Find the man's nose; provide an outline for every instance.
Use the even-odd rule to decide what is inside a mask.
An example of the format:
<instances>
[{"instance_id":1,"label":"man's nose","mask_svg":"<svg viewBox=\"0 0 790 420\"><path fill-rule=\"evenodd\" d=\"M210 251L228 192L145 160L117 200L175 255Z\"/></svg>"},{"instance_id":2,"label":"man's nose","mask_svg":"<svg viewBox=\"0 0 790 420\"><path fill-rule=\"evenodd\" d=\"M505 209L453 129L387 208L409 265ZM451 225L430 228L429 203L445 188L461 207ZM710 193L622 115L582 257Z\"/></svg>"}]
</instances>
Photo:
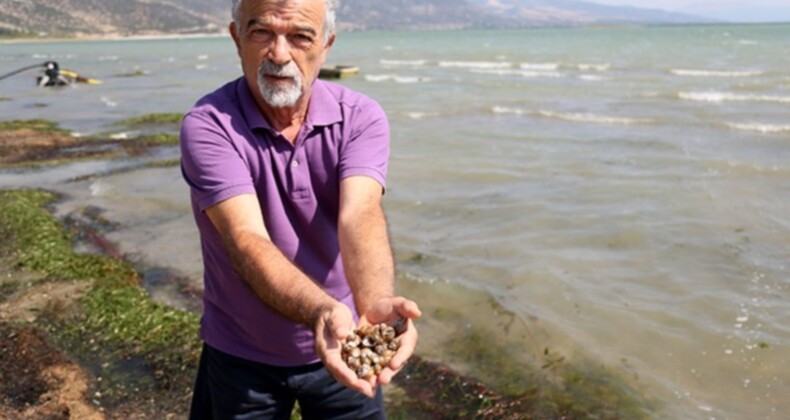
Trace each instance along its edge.
<instances>
[{"instance_id":1,"label":"man's nose","mask_svg":"<svg viewBox=\"0 0 790 420\"><path fill-rule=\"evenodd\" d=\"M291 61L290 48L288 41L285 36L281 35L277 35L274 40L272 47L269 52L269 59L274 63L278 65L282 65L286 64Z\"/></svg>"}]
</instances>

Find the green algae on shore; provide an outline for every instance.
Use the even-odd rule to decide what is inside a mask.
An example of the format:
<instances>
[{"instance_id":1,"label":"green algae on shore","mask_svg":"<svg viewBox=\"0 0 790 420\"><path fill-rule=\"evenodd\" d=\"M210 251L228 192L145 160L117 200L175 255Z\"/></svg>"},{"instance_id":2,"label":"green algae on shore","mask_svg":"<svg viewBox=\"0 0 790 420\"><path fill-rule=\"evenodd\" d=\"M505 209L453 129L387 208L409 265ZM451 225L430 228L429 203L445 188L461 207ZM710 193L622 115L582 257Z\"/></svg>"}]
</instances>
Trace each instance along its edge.
<instances>
[{"instance_id":1,"label":"green algae on shore","mask_svg":"<svg viewBox=\"0 0 790 420\"><path fill-rule=\"evenodd\" d=\"M157 147L174 147L178 145L179 135L172 132L146 132L130 138L107 133L75 138L69 130L61 128L56 122L40 119L26 120L0 121L0 167L22 167L49 166L88 159L110 159L125 155L134 156L145 154L149 149Z\"/></svg>"},{"instance_id":2,"label":"green algae on shore","mask_svg":"<svg viewBox=\"0 0 790 420\"><path fill-rule=\"evenodd\" d=\"M39 132L63 134L70 134L72 133L68 130L60 128L58 124L52 121L41 119L33 119L29 120L18 120L0 121L0 131L11 131L27 129Z\"/></svg>"},{"instance_id":3,"label":"green algae on shore","mask_svg":"<svg viewBox=\"0 0 790 420\"><path fill-rule=\"evenodd\" d=\"M139 284L139 277L133 268L125 261L100 255L73 253L71 236L46 208L58 197L48 192L33 190L0 191L0 227L2 254L19 270L38 272L42 274L38 282L82 281L88 284L87 289L77 301L68 303L69 310L57 305L44 310L36 323L39 327L49 332L62 349L78 360L89 361L101 350L105 367L131 359L139 360L142 370L151 374L152 394L158 390L189 389L200 348L197 331L198 319L196 314L175 309L153 302ZM120 401L134 396L118 396Z\"/></svg>"},{"instance_id":4,"label":"green algae on shore","mask_svg":"<svg viewBox=\"0 0 790 420\"><path fill-rule=\"evenodd\" d=\"M125 119L118 122L119 125L136 126L144 125L167 124L180 124L184 114L178 113L152 113Z\"/></svg>"}]
</instances>

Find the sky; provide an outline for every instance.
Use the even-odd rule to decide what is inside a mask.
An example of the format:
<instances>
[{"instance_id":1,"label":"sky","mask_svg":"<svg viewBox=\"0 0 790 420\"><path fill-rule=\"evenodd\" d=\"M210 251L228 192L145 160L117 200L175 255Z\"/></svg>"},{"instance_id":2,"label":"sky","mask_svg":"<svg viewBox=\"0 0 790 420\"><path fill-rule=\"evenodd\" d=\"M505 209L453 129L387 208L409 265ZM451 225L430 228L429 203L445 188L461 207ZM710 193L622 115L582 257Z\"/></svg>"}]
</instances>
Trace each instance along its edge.
<instances>
[{"instance_id":1,"label":"sky","mask_svg":"<svg viewBox=\"0 0 790 420\"><path fill-rule=\"evenodd\" d=\"M665 10L692 14L724 21L741 22L790 22L790 0L651 0L586 0L593 3L661 9Z\"/></svg>"}]
</instances>

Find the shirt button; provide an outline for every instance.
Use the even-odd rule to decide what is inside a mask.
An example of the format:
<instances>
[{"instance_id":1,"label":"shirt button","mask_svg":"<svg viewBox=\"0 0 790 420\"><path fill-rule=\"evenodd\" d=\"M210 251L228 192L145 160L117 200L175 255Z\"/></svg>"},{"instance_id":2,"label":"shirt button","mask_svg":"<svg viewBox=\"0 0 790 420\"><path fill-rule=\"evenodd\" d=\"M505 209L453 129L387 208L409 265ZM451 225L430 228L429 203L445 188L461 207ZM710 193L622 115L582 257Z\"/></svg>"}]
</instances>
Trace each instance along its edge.
<instances>
[{"instance_id":1,"label":"shirt button","mask_svg":"<svg viewBox=\"0 0 790 420\"><path fill-rule=\"evenodd\" d=\"M292 165L293 168L295 168L299 166L299 161L297 160L293 160L291 165Z\"/></svg>"}]
</instances>

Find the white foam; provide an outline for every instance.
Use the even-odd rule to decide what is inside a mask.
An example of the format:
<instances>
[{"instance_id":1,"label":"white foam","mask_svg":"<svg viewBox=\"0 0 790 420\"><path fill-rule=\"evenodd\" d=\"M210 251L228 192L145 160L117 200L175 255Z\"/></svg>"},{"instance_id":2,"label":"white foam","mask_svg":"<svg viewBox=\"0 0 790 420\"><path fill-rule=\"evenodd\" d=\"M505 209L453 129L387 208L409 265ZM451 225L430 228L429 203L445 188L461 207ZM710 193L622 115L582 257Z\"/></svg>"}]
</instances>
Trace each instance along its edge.
<instances>
[{"instance_id":1,"label":"white foam","mask_svg":"<svg viewBox=\"0 0 790 420\"><path fill-rule=\"evenodd\" d=\"M526 70L549 71L556 71L559 67L559 63L521 63L519 68Z\"/></svg>"},{"instance_id":2,"label":"white foam","mask_svg":"<svg viewBox=\"0 0 790 420\"><path fill-rule=\"evenodd\" d=\"M95 197L104 196L109 196L114 194L115 190L113 185L105 181L101 180L97 180L89 185L89 189L91 193L91 196Z\"/></svg>"},{"instance_id":3,"label":"white foam","mask_svg":"<svg viewBox=\"0 0 790 420\"><path fill-rule=\"evenodd\" d=\"M195 66L196 71L197 70L203 70L209 67L208 66L207 64L199 64Z\"/></svg>"},{"instance_id":4,"label":"white foam","mask_svg":"<svg viewBox=\"0 0 790 420\"><path fill-rule=\"evenodd\" d=\"M116 102L105 96L101 96L103 97L100 97L101 102L105 104L107 107L112 108L116 107L118 105L117 102Z\"/></svg>"},{"instance_id":5,"label":"white foam","mask_svg":"<svg viewBox=\"0 0 790 420\"><path fill-rule=\"evenodd\" d=\"M598 75L590 74L583 74L578 76L579 79L586 81L603 81L610 80L610 78Z\"/></svg>"},{"instance_id":6,"label":"white foam","mask_svg":"<svg viewBox=\"0 0 790 420\"><path fill-rule=\"evenodd\" d=\"M102 56L97 59L100 61L118 61L120 56L114 55L110 56Z\"/></svg>"},{"instance_id":7,"label":"white foam","mask_svg":"<svg viewBox=\"0 0 790 420\"><path fill-rule=\"evenodd\" d=\"M524 110L519 108L514 108L499 106L494 106L492 109L493 112L497 114L505 114L526 115L527 113L528 112Z\"/></svg>"},{"instance_id":8,"label":"white foam","mask_svg":"<svg viewBox=\"0 0 790 420\"><path fill-rule=\"evenodd\" d=\"M458 61L440 61L439 64L440 67L468 68L479 69L500 69L511 68L512 64L508 62L480 62Z\"/></svg>"},{"instance_id":9,"label":"white foam","mask_svg":"<svg viewBox=\"0 0 790 420\"><path fill-rule=\"evenodd\" d=\"M472 69L470 72L484 74L492 74L502 76L514 75L529 78L538 78L542 77L549 78L558 78L563 77L563 74L555 71L535 71L512 69Z\"/></svg>"},{"instance_id":10,"label":"white foam","mask_svg":"<svg viewBox=\"0 0 790 420\"><path fill-rule=\"evenodd\" d=\"M779 125L756 123L727 123L728 126L733 129L747 131L754 131L759 132L765 134L770 134L785 133L790 132L790 125Z\"/></svg>"},{"instance_id":11,"label":"white foam","mask_svg":"<svg viewBox=\"0 0 790 420\"><path fill-rule=\"evenodd\" d=\"M391 60L384 59L380 60L380 64L393 67L400 66L404 66L417 67L424 66L427 62L427 60Z\"/></svg>"},{"instance_id":12,"label":"white foam","mask_svg":"<svg viewBox=\"0 0 790 420\"><path fill-rule=\"evenodd\" d=\"M679 92L678 95L680 99L692 101L709 102L718 103L728 101L744 101L765 102L786 103L790 103L790 96L761 95L749 94L737 94L729 92L718 92L713 91L709 92Z\"/></svg>"},{"instance_id":13,"label":"white foam","mask_svg":"<svg viewBox=\"0 0 790 420\"><path fill-rule=\"evenodd\" d=\"M617 117L587 113L566 113L547 110L539 110L538 113L545 117L559 119L573 122L618 125L630 125L650 122L650 120L624 117Z\"/></svg>"},{"instance_id":14,"label":"white foam","mask_svg":"<svg viewBox=\"0 0 790 420\"><path fill-rule=\"evenodd\" d=\"M203 55L198 55L197 58L199 60L207 60L209 57L209 55L205 54L201 54Z\"/></svg>"},{"instance_id":15,"label":"white foam","mask_svg":"<svg viewBox=\"0 0 790 420\"><path fill-rule=\"evenodd\" d=\"M594 64L588 63L582 63L577 65L577 68L582 71L598 71L600 72L607 71L611 68L611 64L609 63Z\"/></svg>"},{"instance_id":16,"label":"white foam","mask_svg":"<svg viewBox=\"0 0 790 420\"><path fill-rule=\"evenodd\" d=\"M432 117L439 115L440 114L435 113L423 112L409 112L405 114L409 117L409 118L417 120Z\"/></svg>"},{"instance_id":17,"label":"white foam","mask_svg":"<svg viewBox=\"0 0 790 420\"><path fill-rule=\"evenodd\" d=\"M745 39L740 39L742 40L738 40L738 44L743 45L757 45L758 43L757 41Z\"/></svg>"},{"instance_id":18,"label":"white foam","mask_svg":"<svg viewBox=\"0 0 790 420\"><path fill-rule=\"evenodd\" d=\"M386 82L391 81L397 83L407 84L428 82L432 80L430 78L414 76L402 76L394 74L374 74L370 75L365 75L365 79L370 82Z\"/></svg>"},{"instance_id":19,"label":"white foam","mask_svg":"<svg viewBox=\"0 0 790 420\"><path fill-rule=\"evenodd\" d=\"M732 71L722 70L709 70L687 69L670 69L670 73L680 76L703 77L750 77L763 74L763 71L757 70Z\"/></svg>"}]
</instances>

